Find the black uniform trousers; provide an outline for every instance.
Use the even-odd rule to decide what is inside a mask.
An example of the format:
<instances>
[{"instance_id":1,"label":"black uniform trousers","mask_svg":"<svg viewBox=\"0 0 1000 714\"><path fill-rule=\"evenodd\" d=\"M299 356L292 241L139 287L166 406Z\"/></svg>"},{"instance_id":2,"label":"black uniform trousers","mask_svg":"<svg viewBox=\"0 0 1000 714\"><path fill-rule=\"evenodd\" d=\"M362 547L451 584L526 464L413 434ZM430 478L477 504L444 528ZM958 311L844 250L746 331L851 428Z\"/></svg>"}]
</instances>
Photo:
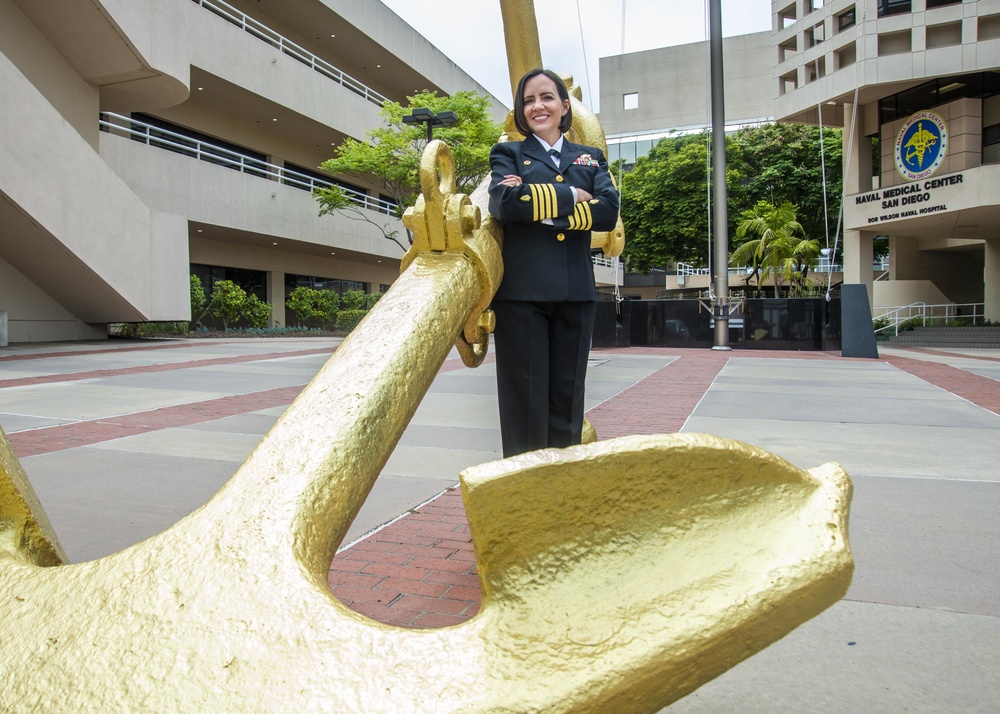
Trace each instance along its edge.
<instances>
[{"instance_id":1,"label":"black uniform trousers","mask_svg":"<svg viewBox=\"0 0 1000 714\"><path fill-rule=\"evenodd\" d=\"M497 358L497 377L503 453L505 457L547 447L564 447L580 443L584 416L584 387L596 306L595 301L563 301L547 302L495 300L492 307L496 314L494 341Z\"/></svg>"}]
</instances>

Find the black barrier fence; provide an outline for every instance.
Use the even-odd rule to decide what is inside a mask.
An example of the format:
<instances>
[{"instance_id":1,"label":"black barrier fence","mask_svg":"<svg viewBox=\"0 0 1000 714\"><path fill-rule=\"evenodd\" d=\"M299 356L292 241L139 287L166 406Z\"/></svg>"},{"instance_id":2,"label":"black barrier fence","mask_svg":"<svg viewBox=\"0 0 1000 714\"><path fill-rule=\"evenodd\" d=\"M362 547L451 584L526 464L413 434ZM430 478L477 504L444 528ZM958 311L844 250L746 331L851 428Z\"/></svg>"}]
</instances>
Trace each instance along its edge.
<instances>
[{"instance_id":1,"label":"black barrier fence","mask_svg":"<svg viewBox=\"0 0 1000 714\"><path fill-rule=\"evenodd\" d=\"M808 298L743 300L730 316L729 344L734 349L753 349L819 351L839 351L841 347L841 320L840 299ZM711 348L714 344L714 321L711 311L700 300L627 300L617 303L613 301L598 301L593 346L599 348L638 346Z\"/></svg>"}]
</instances>

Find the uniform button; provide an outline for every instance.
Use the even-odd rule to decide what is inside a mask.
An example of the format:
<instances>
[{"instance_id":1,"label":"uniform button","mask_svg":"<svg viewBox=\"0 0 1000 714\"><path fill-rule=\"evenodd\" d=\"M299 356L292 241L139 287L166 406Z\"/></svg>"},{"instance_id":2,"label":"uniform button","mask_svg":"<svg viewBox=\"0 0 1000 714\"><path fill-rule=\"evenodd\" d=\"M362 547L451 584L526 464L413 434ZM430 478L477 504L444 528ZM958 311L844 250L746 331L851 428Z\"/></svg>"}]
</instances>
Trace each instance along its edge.
<instances>
[{"instance_id":1,"label":"uniform button","mask_svg":"<svg viewBox=\"0 0 1000 714\"><path fill-rule=\"evenodd\" d=\"M560 242L565 240L565 234L563 233L558 233L556 237L559 242L560 240Z\"/></svg>"},{"instance_id":2,"label":"uniform button","mask_svg":"<svg viewBox=\"0 0 1000 714\"><path fill-rule=\"evenodd\" d=\"M557 175L555 179L557 183L558 182L561 183L564 181L564 177L561 175Z\"/></svg>"}]
</instances>

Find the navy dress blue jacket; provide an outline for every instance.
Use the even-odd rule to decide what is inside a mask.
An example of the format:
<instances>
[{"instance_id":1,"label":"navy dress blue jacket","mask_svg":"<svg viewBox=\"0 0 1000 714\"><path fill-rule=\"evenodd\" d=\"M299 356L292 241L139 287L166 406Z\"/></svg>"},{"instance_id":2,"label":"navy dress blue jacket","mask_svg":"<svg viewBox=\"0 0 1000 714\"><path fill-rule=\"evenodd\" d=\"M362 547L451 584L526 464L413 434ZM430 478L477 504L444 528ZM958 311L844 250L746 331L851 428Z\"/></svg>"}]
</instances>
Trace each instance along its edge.
<instances>
[{"instance_id":1,"label":"navy dress blue jacket","mask_svg":"<svg viewBox=\"0 0 1000 714\"><path fill-rule=\"evenodd\" d=\"M558 167L532 134L524 140L496 144L491 153L490 213L505 227L503 248L504 276L494 299L525 301L593 301L596 297L591 248L591 231L609 231L615 228L619 210L619 195L614 185L603 153L595 148L572 143L564 138ZM594 197L588 201L575 203L570 186L587 190ZM523 183L515 188L498 184L508 174L520 175ZM553 225L541 223L544 218L552 219Z\"/></svg>"}]
</instances>

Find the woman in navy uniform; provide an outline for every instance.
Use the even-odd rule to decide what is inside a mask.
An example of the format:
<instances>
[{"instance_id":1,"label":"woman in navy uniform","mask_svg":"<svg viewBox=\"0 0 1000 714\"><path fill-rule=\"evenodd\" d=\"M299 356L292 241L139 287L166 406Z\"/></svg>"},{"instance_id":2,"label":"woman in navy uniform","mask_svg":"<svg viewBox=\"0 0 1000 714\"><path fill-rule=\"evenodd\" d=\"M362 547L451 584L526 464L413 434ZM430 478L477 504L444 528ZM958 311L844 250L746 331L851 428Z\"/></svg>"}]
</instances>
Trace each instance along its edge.
<instances>
[{"instance_id":1,"label":"woman in navy uniform","mask_svg":"<svg viewBox=\"0 0 1000 714\"><path fill-rule=\"evenodd\" d=\"M494 334L503 453L505 457L545 447L563 447L580 443L583 422L585 377L594 321L596 293L591 252L591 231L613 231L617 221L620 200L601 150L571 143L563 135L573 123L569 95L563 81L550 70L534 69L521 78L515 96L514 123L526 139L496 144L491 153L490 213L504 226L503 260L504 276L492 304L497 320Z\"/></svg>"}]
</instances>

